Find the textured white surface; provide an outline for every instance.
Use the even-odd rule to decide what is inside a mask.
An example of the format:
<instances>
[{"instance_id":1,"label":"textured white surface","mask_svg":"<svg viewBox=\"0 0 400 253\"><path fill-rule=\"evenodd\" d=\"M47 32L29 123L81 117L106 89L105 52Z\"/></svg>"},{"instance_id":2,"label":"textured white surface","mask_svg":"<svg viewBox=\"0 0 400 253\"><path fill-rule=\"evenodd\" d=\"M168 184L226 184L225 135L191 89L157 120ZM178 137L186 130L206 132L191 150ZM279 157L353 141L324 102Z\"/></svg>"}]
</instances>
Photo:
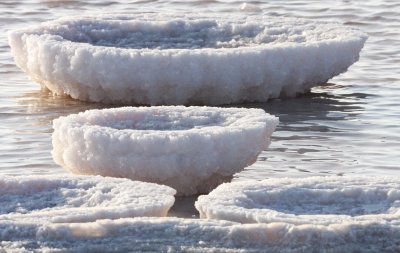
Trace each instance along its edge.
<instances>
[{"instance_id":1,"label":"textured white surface","mask_svg":"<svg viewBox=\"0 0 400 253\"><path fill-rule=\"evenodd\" d=\"M8 221L0 220L0 247L9 252L37 251L60 252L181 252L294 252L333 252L400 252L400 226L398 222L390 224L364 223L323 226L311 225L297 225L282 223L260 224L241 224L223 221L168 218L129 218L116 220L99 220L95 222L87 223L53 224L41 224L18 222L12 223Z\"/></svg>"},{"instance_id":2,"label":"textured white surface","mask_svg":"<svg viewBox=\"0 0 400 253\"><path fill-rule=\"evenodd\" d=\"M56 162L71 172L78 174L97 174L105 176L123 177L141 181L152 182L170 186L176 189L179 195L189 195L208 192L222 182L230 180L233 174L240 171L245 167L255 162L259 153L269 145L271 135L278 123L277 118L269 115L260 109L169 106L159 107L132 107L98 110L92 110L56 119L53 124L54 132L52 137L53 145L53 157Z\"/></svg>"},{"instance_id":3,"label":"textured white surface","mask_svg":"<svg viewBox=\"0 0 400 253\"><path fill-rule=\"evenodd\" d=\"M83 222L94 221L98 219L116 219L126 217L149 216L165 216L174 202L175 190L165 186L123 179L97 177L71 176L64 175L62 176L0 176L0 221L15 222L41 223L50 222Z\"/></svg>"},{"instance_id":4,"label":"textured white surface","mask_svg":"<svg viewBox=\"0 0 400 253\"><path fill-rule=\"evenodd\" d=\"M296 224L317 224L321 225L338 224L343 224L355 222L379 222L383 224L393 221L400 222L400 179L395 177L313 177L301 179L293 179L287 178L231 183L221 185L208 195L200 196L195 205L199 211L201 217L206 218L229 220L244 223L259 223L282 222Z\"/></svg>"},{"instance_id":5,"label":"textured white surface","mask_svg":"<svg viewBox=\"0 0 400 253\"><path fill-rule=\"evenodd\" d=\"M194 15L152 14L137 14L137 15L70 17L44 23L34 27L9 32L9 42L14 59L18 66L30 75L32 79L58 94L67 94L76 99L92 101L131 104L224 104L248 101L263 101L283 95L292 96L305 91L343 72L359 58L359 53L367 37L356 29L335 24L299 19L289 19L255 15L248 17L235 14L225 15L221 14L204 16Z\"/></svg>"}]
</instances>

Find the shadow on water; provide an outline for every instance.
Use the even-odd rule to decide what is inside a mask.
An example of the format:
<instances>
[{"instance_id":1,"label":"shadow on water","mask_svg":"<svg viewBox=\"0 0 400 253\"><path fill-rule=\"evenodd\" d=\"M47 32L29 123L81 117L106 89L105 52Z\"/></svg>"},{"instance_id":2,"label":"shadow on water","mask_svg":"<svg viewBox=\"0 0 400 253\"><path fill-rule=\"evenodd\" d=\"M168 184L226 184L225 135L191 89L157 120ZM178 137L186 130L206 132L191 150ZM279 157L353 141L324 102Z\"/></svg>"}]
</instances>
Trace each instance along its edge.
<instances>
[{"instance_id":1,"label":"shadow on water","mask_svg":"<svg viewBox=\"0 0 400 253\"><path fill-rule=\"evenodd\" d=\"M181 197L175 197L175 202L174 204L168 213L168 216L172 217L191 218L199 218L199 214L194 205L195 201L197 200L198 196L196 195L197 196Z\"/></svg>"},{"instance_id":2,"label":"shadow on water","mask_svg":"<svg viewBox=\"0 0 400 253\"><path fill-rule=\"evenodd\" d=\"M364 111L365 98L372 96L371 94L359 93L333 94L332 90L340 86L332 84L327 84L295 98L273 99L264 103L249 103L229 105L224 107L235 107L260 108L273 115L279 117L280 123L273 136L273 141L288 138L292 140L305 137L309 138L311 133L313 138L326 138L323 133L334 132L347 132L352 129L360 126L351 123L358 115ZM58 117L80 112L91 109L98 109L118 107L123 105L93 103L80 101L73 99L68 96L59 96L53 95L48 89L43 89L39 91L31 91L15 98L20 106L17 113L8 115L7 117L18 117L25 116L31 118L31 124L36 126L51 127L52 120ZM291 136L285 135L285 138L281 133L286 133Z\"/></svg>"},{"instance_id":3,"label":"shadow on water","mask_svg":"<svg viewBox=\"0 0 400 253\"><path fill-rule=\"evenodd\" d=\"M357 147L349 140L357 140L365 138L358 133L363 126L360 122L360 117L365 111L367 101L372 95L365 93L352 93L342 89L341 85L329 84L315 88L310 92L294 98L273 99L264 103L248 103L234 105L238 107L260 108L273 115L279 117L280 122L272 137L272 142L268 150L262 152L258 158L258 162L246 168L243 172L236 174L234 180L253 179L261 179L270 177L295 176L324 175L330 174L341 175L348 172L350 168L359 167L359 161L352 155Z\"/></svg>"},{"instance_id":4,"label":"shadow on water","mask_svg":"<svg viewBox=\"0 0 400 253\"><path fill-rule=\"evenodd\" d=\"M304 130L301 126L289 127L292 124L318 120L325 121L336 121L345 120L349 117L355 117L364 110L362 105L366 103L364 99L373 95L362 93L332 94L331 91L337 85L333 84L325 84L326 91L320 88L294 98L273 99L263 103L248 103L227 105L223 107L233 107L260 108L273 115L278 116L280 120L280 128L290 127L286 130L295 131L300 131ZM36 90L27 92L15 98L22 107L21 110L25 110L30 115L35 114L49 117L49 119L91 109L100 109L125 106L116 104L105 104L86 102L73 99L68 96L63 96L53 95L48 89L43 89L39 91Z\"/></svg>"},{"instance_id":5,"label":"shadow on water","mask_svg":"<svg viewBox=\"0 0 400 253\"><path fill-rule=\"evenodd\" d=\"M364 99L372 95L361 93L350 93L339 95L330 93L335 88L335 84L325 84L326 91L320 88L311 92L300 95L294 98L273 99L263 103L247 103L234 105L238 107L253 108L259 108L264 110L268 113L279 117L280 123L276 131L292 131L296 132L309 131L325 132L332 131L340 131L342 129L325 126L323 122L336 121L344 121L350 118L354 118L365 109L361 106L366 103ZM321 124L312 123L317 121Z\"/></svg>"},{"instance_id":6,"label":"shadow on water","mask_svg":"<svg viewBox=\"0 0 400 253\"><path fill-rule=\"evenodd\" d=\"M68 96L60 96L52 94L48 89L43 89L39 91L30 91L23 94L21 96L15 97L20 107L20 111L25 113L35 122L37 126L51 126L52 120L61 116L65 116L70 114L77 113L87 110L94 109L101 109L115 107L115 105L110 105L97 103L85 102L73 99Z\"/></svg>"}]
</instances>

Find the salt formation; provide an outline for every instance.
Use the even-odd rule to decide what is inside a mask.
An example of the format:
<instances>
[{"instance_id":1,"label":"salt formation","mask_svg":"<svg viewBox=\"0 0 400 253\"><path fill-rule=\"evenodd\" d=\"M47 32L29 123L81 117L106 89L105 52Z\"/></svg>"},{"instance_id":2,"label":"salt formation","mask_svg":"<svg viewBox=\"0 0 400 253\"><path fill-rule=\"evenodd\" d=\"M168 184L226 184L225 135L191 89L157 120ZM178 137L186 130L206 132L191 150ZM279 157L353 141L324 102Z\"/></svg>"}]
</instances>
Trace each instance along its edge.
<instances>
[{"instance_id":1,"label":"salt formation","mask_svg":"<svg viewBox=\"0 0 400 253\"><path fill-rule=\"evenodd\" d=\"M283 223L259 224L242 224L224 221L169 218L127 218L115 220L97 220L96 222L84 223L42 224L0 220L0 247L7 252L44 252L186 252L308 252L400 252L400 225L398 220L389 224L382 224L371 222L323 226L313 225L298 225Z\"/></svg>"},{"instance_id":2,"label":"salt formation","mask_svg":"<svg viewBox=\"0 0 400 253\"><path fill-rule=\"evenodd\" d=\"M393 222L400 222L400 178L386 177L332 177L315 177L300 179L291 179L287 178L258 181L238 182L227 184L223 184L206 196L200 196L195 205L199 212L201 217L206 218L229 220L244 223L261 223L282 222L296 224L328 225L335 224L365 223L370 222L390 225Z\"/></svg>"},{"instance_id":3,"label":"salt formation","mask_svg":"<svg viewBox=\"0 0 400 253\"><path fill-rule=\"evenodd\" d=\"M269 145L271 135L278 123L278 119L259 109L170 106L161 107L132 107L98 110L92 110L56 119L53 124L54 132L52 137L53 143L52 155L56 162L71 172L77 174L93 174L106 176L121 177L171 186L177 190L179 195L189 195L208 192L221 183L231 179L233 174L240 171L245 167L255 162L259 153Z\"/></svg>"},{"instance_id":4,"label":"salt formation","mask_svg":"<svg viewBox=\"0 0 400 253\"><path fill-rule=\"evenodd\" d=\"M10 32L8 38L16 64L37 82L58 94L67 94L76 99L88 101L133 104L225 104L249 101L264 101L281 96L291 96L308 91L311 87L324 83L329 79L343 72L359 58L359 53L366 39L366 35L353 28L336 24L300 19L281 18L256 15L250 17L233 14L198 15L148 14L110 15L69 17Z\"/></svg>"},{"instance_id":5,"label":"salt formation","mask_svg":"<svg viewBox=\"0 0 400 253\"><path fill-rule=\"evenodd\" d=\"M174 202L175 190L165 186L123 179L96 177L72 176L20 176L14 177L0 176L0 220L6 224L32 223L37 224L49 222L88 222L100 219L116 219L125 217L148 216L165 216ZM9 233L0 228L0 239Z\"/></svg>"}]
</instances>

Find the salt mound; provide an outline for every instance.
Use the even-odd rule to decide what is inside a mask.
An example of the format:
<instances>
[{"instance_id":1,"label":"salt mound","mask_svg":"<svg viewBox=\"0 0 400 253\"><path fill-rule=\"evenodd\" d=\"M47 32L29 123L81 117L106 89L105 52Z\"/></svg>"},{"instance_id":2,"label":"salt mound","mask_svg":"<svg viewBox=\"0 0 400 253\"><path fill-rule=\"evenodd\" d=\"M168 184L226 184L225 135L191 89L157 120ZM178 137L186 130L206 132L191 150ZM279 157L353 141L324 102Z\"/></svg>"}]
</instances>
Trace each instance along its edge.
<instances>
[{"instance_id":1,"label":"salt mound","mask_svg":"<svg viewBox=\"0 0 400 253\"><path fill-rule=\"evenodd\" d=\"M20 176L16 177L0 176L0 221L9 222L29 222L37 224L50 221L55 222L87 222L99 219L116 219L125 217L148 216L166 216L169 209L173 204L175 191L169 187L165 186L122 179L95 177L45 176ZM0 238L2 238L2 232L0 228Z\"/></svg>"},{"instance_id":2,"label":"salt mound","mask_svg":"<svg viewBox=\"0 0 400 253\"><path fill-rule=\"evenodd\" d=\"M78 174L93 174L106 176L121 177L167 185L176 189L179 195L189 195L208 192L224 181L230 180L233 174L240 171L245 167L255 162L259 153L269 145L271 135L278 123L277 118L269 115L260 109L228 108L165 106L163 107L130 107L89 111L56 119L53 125L53 157L56 162L71 172Z\"/></svg>"},{"instance_id":3,"label":"salt mound","mask_svg":"<svg viewBox=\"0 0 400 253\"><path fill-rule=\"evenodd\" d=\"M206 196L200 196L195 205L203 218L208 218L228 220L244 223L259 223L282 222L294 224L315 224L320 225L339 224L355 222L379 222L383 224L394 221L400 222L400 178L386 177L333 177L315 177L300 179L291 179L287 178L277 179L270 179L258 182L254 181L223 184Z\"/></svg>"},{"instance_id":4,"label":"salt mound","mask_svg":"<svg viewBox=\"0 0 400 253\"><path fill-rule=\"evenodd\" d=\"M296 225L284 223L258 224L241 224L223 221L168 218L126 218L117 220L99 220L95 222L85 223L46 224L25 223L20 221L11 222L0 220L0 231L8 231L1 235L0 247L9 252L33 251L39 252L150 252L309 252L400 252L400 225L398 221L390 224L367 223L347 224L323 226L313 225Z\"/></svg>"},{"instance_id":5,"label":"salt mound","mask_svg":"<svg viewBox=\"0 0 400 253\"><path fill-rule=\"evenodd\" d=\"M346 71L358 58L367 36L356 29L336 24L299 19L278 18L258 15L250 16L230 14L226 15L219 14L213 15L137 14L133 15L105 15L84 17L80 16L64 18L29 28L12 31L8 37L14 59L18 66L30 75L32 79L58 94L67 94L74 98L87 101L132 104L220 104L237 103L246 101L259 102L282 95L291 96L308 91L311 87L324 83L330 78Z\"/></svg>"}]
</instances>

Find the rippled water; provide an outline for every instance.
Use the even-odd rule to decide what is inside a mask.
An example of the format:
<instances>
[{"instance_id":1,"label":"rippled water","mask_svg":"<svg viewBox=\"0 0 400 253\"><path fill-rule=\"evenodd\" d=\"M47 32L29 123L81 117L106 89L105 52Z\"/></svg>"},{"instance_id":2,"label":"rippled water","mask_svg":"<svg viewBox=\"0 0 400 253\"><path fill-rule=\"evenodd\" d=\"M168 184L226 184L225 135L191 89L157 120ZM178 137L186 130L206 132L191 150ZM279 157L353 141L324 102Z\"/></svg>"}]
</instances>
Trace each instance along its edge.
<instances>
[{"instance_id":1,"label":"rippled water","mask_svg":"<svg viewBox=\"0 0 400 253\"><path fill-rule=\"evenodd\" d=\"M105 12L118 12L131 13L151 11L186 12L246 12L250 15L261 14L276 16L305 17L318 20L331 20L358 27L369 34L369 38L362 52L360 61L351 67L348 72L331 80L328 84L313 89L311 93L296 98L272 100L266 103L238 105L242 106L263 108L268 112L280 117L281 122L273 138L273 142L268 151L263 152L256 163L237 175L235 180L250 179L261 179L269 177L286 177L333 174L345 174L400 175L400 153L400 67L400 0L330 1L304 0L272 1L253 1L245 6L241 1L214 0L180 1L167 1L147 0L139 1L117 0L110 1L98 0L0 0L0 162L0 174L50 174L65 173L63 169L54 163L50 154L51 144L52 120L60 116L93 108L101 108L105 105L80 102L64 97L54 97L46 90L41 90L39 85L31 81L28 76L16 67L10 54L6 33L8 29L18 28L67 15L86 14Z\"/></svg>"}]
</instances>

